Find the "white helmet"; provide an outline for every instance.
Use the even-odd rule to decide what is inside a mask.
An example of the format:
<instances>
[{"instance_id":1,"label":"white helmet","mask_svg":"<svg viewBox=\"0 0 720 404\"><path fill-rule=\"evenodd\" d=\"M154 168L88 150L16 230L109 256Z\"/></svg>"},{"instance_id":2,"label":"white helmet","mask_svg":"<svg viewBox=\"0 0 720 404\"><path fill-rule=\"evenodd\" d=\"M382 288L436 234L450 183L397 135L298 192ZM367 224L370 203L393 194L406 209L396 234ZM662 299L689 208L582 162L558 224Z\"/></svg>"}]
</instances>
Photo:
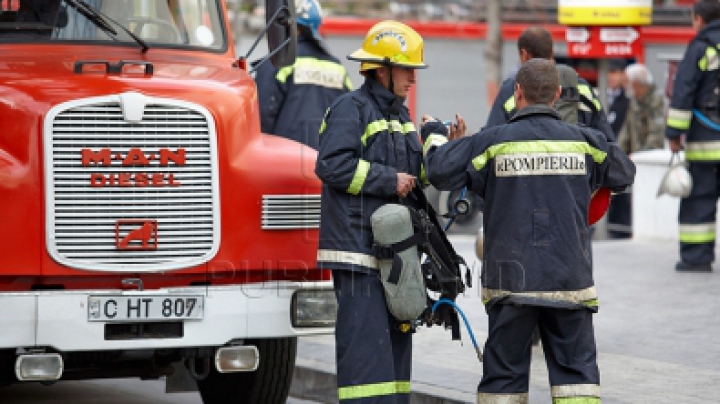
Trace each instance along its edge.
<instances>
[{"instance_id":1,"label":"white helmet","mask_svg":"<svg viewBox=\"0 0 720 404\"><path fill-rule=\"evenodd\" d=\"M667 194L674 197L685 198L690 194L693 184L692 178L684 162L678 162L677 164L671 165L661 181L657 195L658 197L664 194Z\"/></svg>"}]
</instances>

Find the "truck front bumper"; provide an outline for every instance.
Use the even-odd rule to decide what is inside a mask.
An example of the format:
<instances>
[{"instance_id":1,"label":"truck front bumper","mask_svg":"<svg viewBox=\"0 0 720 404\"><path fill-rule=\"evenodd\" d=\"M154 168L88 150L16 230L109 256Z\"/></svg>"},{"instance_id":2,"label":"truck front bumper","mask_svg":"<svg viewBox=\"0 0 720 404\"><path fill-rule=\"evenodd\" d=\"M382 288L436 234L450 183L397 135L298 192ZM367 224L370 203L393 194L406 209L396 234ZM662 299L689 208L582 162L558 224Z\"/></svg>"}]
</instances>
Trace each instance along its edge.
<instances>
[{"instance_id":1,"label":"truck front bumper","mask_svg":"<svg viewBox=\"0 0 720 404\"><path fill-rule=\"evenodd\" d=\"M12 292L0 294L0 337L0 348L39 347L51 347L59 351L123 350L211 346L222 346L233 340L247 339L280 338L333 333L334 327L334 313L334 298L332 282L268 282L268 283L227 286L202 286L141 291L106 290ZM157 297L165 295L200 295L204 296L203 319L183 320L181 336L157 338L147 337L128 339L108 339L106 328L109 322L89 320L89 300L91 296L120 296L124 295ZM319 307L329 304L320 315L322 321L313 321L313 314L307 314L313 305ZM304 298L293 297L298 294Z\"/></svg>"}]
</instances>

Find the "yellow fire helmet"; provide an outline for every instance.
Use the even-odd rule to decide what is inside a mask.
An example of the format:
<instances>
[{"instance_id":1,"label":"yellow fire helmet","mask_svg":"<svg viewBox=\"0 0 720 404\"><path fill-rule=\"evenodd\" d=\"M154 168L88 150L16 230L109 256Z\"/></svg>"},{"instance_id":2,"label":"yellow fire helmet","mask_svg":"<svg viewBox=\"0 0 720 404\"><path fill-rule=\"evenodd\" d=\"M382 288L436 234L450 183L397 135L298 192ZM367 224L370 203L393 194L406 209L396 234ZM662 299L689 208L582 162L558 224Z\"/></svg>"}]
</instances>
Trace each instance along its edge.
<instances>
[{"instance_id":1,"label":"yellow fire helmet","mask_svg":"<svg viewBox=\"0 0 720 404\"><path fill-rule=\"evenodd\" d=\"M368 32L361 48L348 55L348 59L361 62L360 71L372 70L385 66L394 66L421 69L429 67L423 61L423 39L416 31L403 23L391 20L385 20L375 24Z\"/></svg>"}]
</instances>

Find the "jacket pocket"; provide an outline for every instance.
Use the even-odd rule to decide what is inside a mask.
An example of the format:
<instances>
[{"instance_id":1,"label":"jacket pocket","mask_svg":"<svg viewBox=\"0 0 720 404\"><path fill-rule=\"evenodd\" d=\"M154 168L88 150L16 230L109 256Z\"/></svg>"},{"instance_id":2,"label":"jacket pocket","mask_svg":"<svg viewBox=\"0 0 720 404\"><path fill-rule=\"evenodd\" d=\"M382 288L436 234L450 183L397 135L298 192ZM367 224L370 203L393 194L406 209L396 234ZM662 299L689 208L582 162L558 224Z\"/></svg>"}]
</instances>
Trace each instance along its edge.
<instances>
[{"instance_id":1,"label":"jacket pocket","mask_svg":"<svg viewBox=\"0 0 720 404\"><path fill-rule=\"evenodd\" d=\"M544 209L542 210L534 210L533 215L533 239L534 246L543 247L549 246L550 242L550 212Z\"/></svg>"}]
</instances>

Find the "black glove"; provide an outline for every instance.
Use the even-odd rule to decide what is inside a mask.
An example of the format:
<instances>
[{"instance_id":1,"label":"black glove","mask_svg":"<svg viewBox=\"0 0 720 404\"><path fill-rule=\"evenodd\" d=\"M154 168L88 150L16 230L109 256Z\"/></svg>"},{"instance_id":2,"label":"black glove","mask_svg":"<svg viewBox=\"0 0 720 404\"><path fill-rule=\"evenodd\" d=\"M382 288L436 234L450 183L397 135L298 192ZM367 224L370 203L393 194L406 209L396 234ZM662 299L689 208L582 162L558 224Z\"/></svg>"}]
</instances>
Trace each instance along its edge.
<instances>
[{"instance_id":1,"label":"black glove","mask_svg":"<svg viewBox=\"0 0 720 404\"><path fill-rule=\"evenodd\" d=\"M422 139L427 139L431 134L435 134L442 135L447 137L449 132L447 127L440 121L435 120L433 121L429 121L421 127L421 135Z\"/></svg>"}]
</instances>

